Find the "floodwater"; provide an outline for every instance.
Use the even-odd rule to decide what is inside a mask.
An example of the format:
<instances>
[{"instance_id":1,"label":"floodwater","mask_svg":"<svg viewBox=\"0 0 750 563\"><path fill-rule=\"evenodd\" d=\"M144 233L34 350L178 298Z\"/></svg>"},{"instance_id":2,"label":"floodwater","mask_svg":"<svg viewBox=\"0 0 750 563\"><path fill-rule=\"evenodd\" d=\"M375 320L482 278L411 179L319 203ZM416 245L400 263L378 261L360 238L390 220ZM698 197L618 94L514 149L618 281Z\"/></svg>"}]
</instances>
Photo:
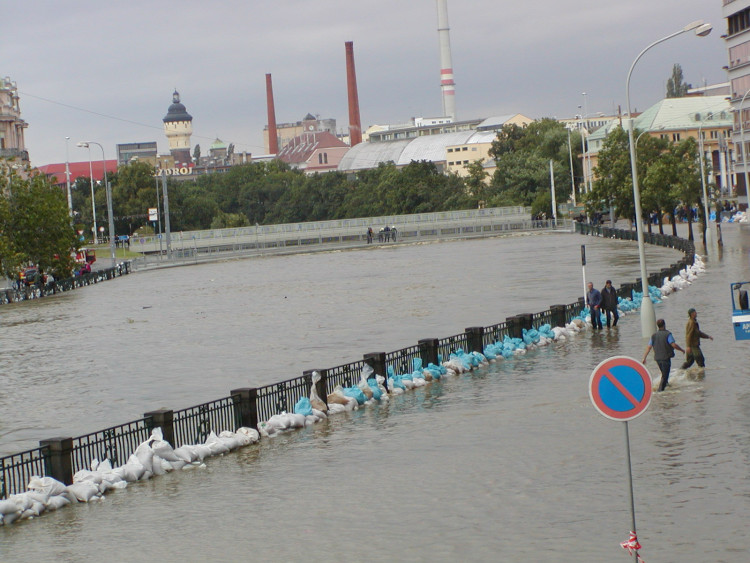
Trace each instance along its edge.
<instances>
[{"instance_id":1,"label":"floodwater","mask_svg":"<svg viewBox=\"0 0 750 563\"><path fill-rule=\"evenodd\" d=\"M611 331L581 333L574 339L397 397L387 405L363 409L208 462L205 469L178 472L133 485L98 502L62 510L0 529L0 561L58 560L273 561L625 561L628 556L619 546L630 530L623 424L605 419L593 409L588 396L589 373L603 358L623 354L640 358L643 348L638 315L628 315ZM138 273L52 298L0 307L3 344L0 353L0 452L8 453L36 446L39 439L61 435L78 435L130 420L161 406L176 409L228 395L229 389L273 383L316 367L329 367L361 358L364 353L398 349L429 337L443 337L576 299L582 292L580 244L587 244L587 277L601 286L608 277L617 285L639 276L636 244L568 234L549 234L246 260ZM750 279L750 231L741 225L726 226L723 256L710 258L708 273L655 308L683 346L687 307L697 307L702 329L716 338L702 346L708 362L705 380L691 381L678 372L667 392L655 395L648 412L629 424L638 532L645 561L746 562L750 508L750 396L747 343L733 341L728 282ZM662 268L680 257L674 250L648 247L649 269Z\"/></svg>"}]
</instances>

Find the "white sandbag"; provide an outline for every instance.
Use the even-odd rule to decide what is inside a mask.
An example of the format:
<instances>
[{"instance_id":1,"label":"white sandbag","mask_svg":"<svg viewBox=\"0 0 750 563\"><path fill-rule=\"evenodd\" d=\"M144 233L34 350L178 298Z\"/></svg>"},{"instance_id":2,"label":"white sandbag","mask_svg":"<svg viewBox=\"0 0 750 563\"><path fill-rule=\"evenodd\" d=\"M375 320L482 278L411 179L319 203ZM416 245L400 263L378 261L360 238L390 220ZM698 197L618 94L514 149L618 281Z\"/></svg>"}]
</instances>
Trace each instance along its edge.
<instances>
[{"instance_id":1,"label":"white sandbag","mask_svg":"<svg viewBox=\"0 0 750 563\"><path fill-rule=\"evenodd\" d=\"M173 470L178 470L183 468L187 463L187 462L181 459L176 461L168 462Z\"/></svg>"},{"instance_id":2,"label":"white sandbag","mask_svg":"<svg viewBox=\"0 0 750 563\"><path fill-rule=\"evenodd\" d=\"M198 460L199 458L198 454L195 447L190 445L185 445L174 450L175 455L180 459L188 463L191 463Z\"/></svg>"},{"instance_id":3,"label":"white sandbag","mask_svg":"<svg viewBox=\"0 0 750 563\"><path fill-rule=\"evenodd\" d=\"M212 454L211 448L204 444L196 444L192 447L194 447L196 452L198 456L198 460L201 461L207 457L209 457L214 454Z\"/></svg>"},{"instance_id":4,"label":"white sandbag","mask_svg":"<svg viewBox=\"0 0 750 563\"><path fill-rule=\"evenodd\" d=\"M230 451L236 449L242 445L240 440L234 432L229 431L225 430L220 433L218 437L230 450Z\"/></svg>"},{"instance_id":5,"label":"white sandbag","mask_svg":"<svg viewBox=\"0 0 750 563\"><path fill-rule=\"evenodd\" d=\"M146 471L153 473L152 465L152 461L154 453L153 451L147 442L145 442L140 444L136 450L132 455L136 457Z\"/></svg>"},{"instance_id":6,"label":"white sandbag","mask_svg":"<svg viewBox=\"0 0 750 563\"><path fill-rule=\"evenodd\" d=\"M98 471L80 470L74 474L73 479L73 483L88 481L92 482L98 485L102 482L102 474Z\"/></svg>"},{"instance_id":7,"label":"white sandbag","mask_svg":"<svg viewBox=\"0 0 750 563\"><path fill-rule=\"evenodd\" d=\"M4 500L0 500L0 514L4 515L9 514L19 513L22 511L22 507L20 505L13 496L12 496Z\"/></svg>"},{"instance_id":8,"label":"white sandbag","mask_svg":"<svg viewBox=\"0 0 750 563\"><path fill-rule=\"evenodd\" d=\"M290 426L293 428L303 428L305 425L305 416L301 414L293 413L288 413L287 416L290 421Z\"/></svg>"},{"instance_id":9,"label":"white sandbag","mask_svg":"<svg viewBox=\"0 0 750 563\"><path fill-rule=\"evenodd\" d=\"M30 490L46 492L50 497L62 494L65 490L65 485L59 481L51 477L46 476L44 477L32 476L27 488Z\"/></svg>"},{"instance_id":10,"label":"white sandbag","mask_svg":"<svg viewBox=\"0 0 750 563\"><path fill-rule=\"evenodd\" d=\"M125 465L113 469L113 473L120 476L124 481L131 482L137 481L142 478L146 470L134 455L131 455Z\"/></svg>"},{"instance_id":11,"label":"white sandbag","mask_svg":"<svg viewBox=\"0 0 750 563\"><path fill-rule=\"evenodd\" d=\"M88 502L100 494L98 486L94 483L90 481L81 481L81 482L70 485L66 488L67 492L71 494L80 502Z\"/></svg>"},{"instance_id":12,"label":"white sandbag","mask_svg":"<svg viewBox=\"0 0 750 563\"><path fill-rule=\"evenodd\" d=\"M236 435L237 438L243 446L249 445L254 443L259 440L259 432L251 428L246 427L242 427L237 430Z\"/></svg>"},{"instance_id":13,"label":"white sandbag","mask_svg":"<svg viewBox=\"0 0 750 563\"><path fill-rule=\"evenodd\" d=\"M27 496L26 493L21 493L8 496L9 500L13 500L17 504L19 512L22 512L30 508L32 504L32 499Z\"/></svg>"},{"instance_id":14,"label":"white sandbag","mask_svg":"<svg viewBox=\"0 0 750 563\"><path fill-rule=\"evenodd\" d=\"M62 495L58 495L50 497L46 505L46 510L51 511L56 510L70 504L70 500Z\"/></svg>"},{"instance_id":15,"label":"white sandbag","mask_svg":"<svg viewBox=\"0 0 750 563\"><path fill-rule=\"evenodd\" d=\"M346 406L342 404L334 403L329 403L328 406L328 414L331 415L339 413L346 412L347 410Z\"/></svg>"},{"instance_id":16,"label":"white sandbag","mask_svg":"<svg viewBox=\"0 0 750 563\"><path fill-rule=\"evenodd\" d=\"M312 411L313 415L315 415L319 420L327 418L327 416L325 412L313 408Z\"/></svg>"},{"instance_id":17,"label":"white sandbag","mask_svg":"<svg viewBox=\"0 0 750 563\"><path fill-rule=\"evenodd\" d=\"M156 440L152 442L151 447L155 455L159 456L162 459L169 461L177 461L181 459L175 452L171 445L167 442L163 440Z\"/></svg>"},{"instance_id":18,"label":"white sandbag","mask_svg":"<svg viewBox=\"0 0 750 563\"><path fill-rule=\"evenodd\" d=\"M41 491L27 491L23 494L34 503L35 502L41 503L42 505L46 505L50 495L48 493Z\"/></svg>"},{"instance_id":19,"label":"white sandbag","mask_svg":"<svg viewBox=\"0 0 750 563\"><path fill-rule=\"evenodd\" d=\"M154 455L152 459L152 471L154 475L160 476L166 474L167 472L166 468L162 464L162 460L159 456ZM171 465L170 468L171 470Z\"/></svg>"},{"instance_id":20,"label":"white sandbag","mask_svg":"<svg viewBox=\"0 0 750 563\"><path fill-rule=\"evenodd\" d=\"M229 452L229 448L223 443L219 440L217 435L212 431L206 440L205 444L210 450L212 455L219 455L224 454Z\"/></svg>"}]
</instances>

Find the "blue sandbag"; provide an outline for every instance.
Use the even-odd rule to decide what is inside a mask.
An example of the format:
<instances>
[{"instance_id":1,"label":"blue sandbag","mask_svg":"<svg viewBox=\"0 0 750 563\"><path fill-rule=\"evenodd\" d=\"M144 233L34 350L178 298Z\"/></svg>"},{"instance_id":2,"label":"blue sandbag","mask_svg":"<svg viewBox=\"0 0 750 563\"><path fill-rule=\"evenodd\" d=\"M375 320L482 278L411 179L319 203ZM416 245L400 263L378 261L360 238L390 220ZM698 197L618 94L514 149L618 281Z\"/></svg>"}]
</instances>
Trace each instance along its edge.
<instances>
[{"instance_id":1,"label":"blue sandbag","mask_svg":"<svg viewBox=\"0 0 750 563\"><path fill-rule=\"evenodd\" d=\"M378 385L376 379L372 378L367 380L367 383L371 390L373 394L373 398L379 401L382 396L382 391Z\"/></svg>"},{"instance_id":2,"label":"blue sandbag","mask_svg":"<svg viewBox=\"0 0 750 563\"><path fill-rule=\"evenodd\" d=\"M295 405L294 409L294 413L299 415L308 416L313 414L311 405L310 400L306 397L301 397Z\"/></svg>"},{"instance_id":3,"label":"blue sandbag","mask_svg":"<svg viewBox=\"0 0 750 563\"><path fill-rule=\"evenodd\" d=\"M367 399L362 390L357 387L351 387L349 388L343 388L342 390L345 395L349 397L352 397L356 399L359 405L363 405L367 400Z\"/></svg>"}]
</instances>

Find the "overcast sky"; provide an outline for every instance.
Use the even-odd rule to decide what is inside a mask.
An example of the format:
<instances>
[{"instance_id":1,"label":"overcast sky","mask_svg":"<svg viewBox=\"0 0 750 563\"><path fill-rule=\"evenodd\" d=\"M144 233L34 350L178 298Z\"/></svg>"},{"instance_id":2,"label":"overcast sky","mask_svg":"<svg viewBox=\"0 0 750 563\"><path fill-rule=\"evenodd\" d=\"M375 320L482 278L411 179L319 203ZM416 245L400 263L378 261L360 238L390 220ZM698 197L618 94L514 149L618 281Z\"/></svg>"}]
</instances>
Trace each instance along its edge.
<instances>
[{"instance_id":1,"label":"overcast sky","mask_svg":"<svg viewBox=\"0 0 750 563\"><path fill-rule=\"evenodd\" d=\"M125 2L30 0L4 3L0 20L1 74L17 82L23 119L27 122L26 143L33 166L65 161L67 136L71 161L87 161L88 153L74 144L85 139L102 143L108 159L115 158L116 143L157 141L160 153L169 152L162 126L175 87L193 120L193 142L206 150L215 137L235 144L237 150L263 154L262 131L266 123L265 72L273 75L277 122L296 122L309 113L336 120L340 130L348 126L344 42L353 40L363 128L372 124L401 123L412 117L441 115L436 0L362 0L192 1L132 0ZM581 111L586 91L588 114L616 112L618 106L625 108L625 77L635 57L646 45L700 18L716 26L707 39L687 33L654 48L637 64L630 87L633 109L642 110L661 99L674 62L682 65L686 81L695 85L726 81L727 54L721 36L726 31L719 0L600 0L588 3L571 0L504 1L492 0L448 0L458 120L518 113L533 117L570 117Z\"/></svg>"}]
</instances>

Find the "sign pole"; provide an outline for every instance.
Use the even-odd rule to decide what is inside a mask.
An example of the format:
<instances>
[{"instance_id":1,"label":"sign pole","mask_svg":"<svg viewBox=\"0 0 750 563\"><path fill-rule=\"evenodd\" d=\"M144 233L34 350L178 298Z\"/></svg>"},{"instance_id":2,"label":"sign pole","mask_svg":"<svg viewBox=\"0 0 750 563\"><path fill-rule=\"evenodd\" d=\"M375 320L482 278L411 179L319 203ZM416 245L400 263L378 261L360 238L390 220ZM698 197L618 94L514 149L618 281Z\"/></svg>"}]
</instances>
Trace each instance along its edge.
<instances>
[{"instance_id":1,"label":"sign pole","mask_svg":"<svg viewBox=\"0 0 750 563\"><path fill-rule=\"evenodd\" d=\"M619 544L632 555L636 563L642 563L638 552L642 548L637 539L632 476L628 422L643 413L649 407L652 396L652 384L651 377L645 366L633 358L622 356L615 356L602 361L592 372L589 382L589 395L594 406L599 413L609 419L624 422L628 485L631 514L631 526L629 539Z\"/></svg>"},{"instance_id":2,"label":"sign pole","mask_svg":"<svg viewBox=\"0 0 750 563\"><path fill-rule=\"evenodd\" d=\"M632 477L632 471L630 451L629 436L628 422L624 420L625 445L629 491L629 495L631 514L631 527L632 533L637 539L634 501L634 497ZM634 562L638 563L639 559L638 548L637 546L633 551Z\"/></svg>"},{"instance_id":3,"label":"sign pole","mask_svg":"<svg viewBox=\"0 0 750 563\"><path fill-rule=\"evenodd\" d=\"M582 265L583 285L584 309L586 305L587 288L585 270L586 260L585 249L585 245L581 245L581 261Z\"/></svg>"}]
</instances>

